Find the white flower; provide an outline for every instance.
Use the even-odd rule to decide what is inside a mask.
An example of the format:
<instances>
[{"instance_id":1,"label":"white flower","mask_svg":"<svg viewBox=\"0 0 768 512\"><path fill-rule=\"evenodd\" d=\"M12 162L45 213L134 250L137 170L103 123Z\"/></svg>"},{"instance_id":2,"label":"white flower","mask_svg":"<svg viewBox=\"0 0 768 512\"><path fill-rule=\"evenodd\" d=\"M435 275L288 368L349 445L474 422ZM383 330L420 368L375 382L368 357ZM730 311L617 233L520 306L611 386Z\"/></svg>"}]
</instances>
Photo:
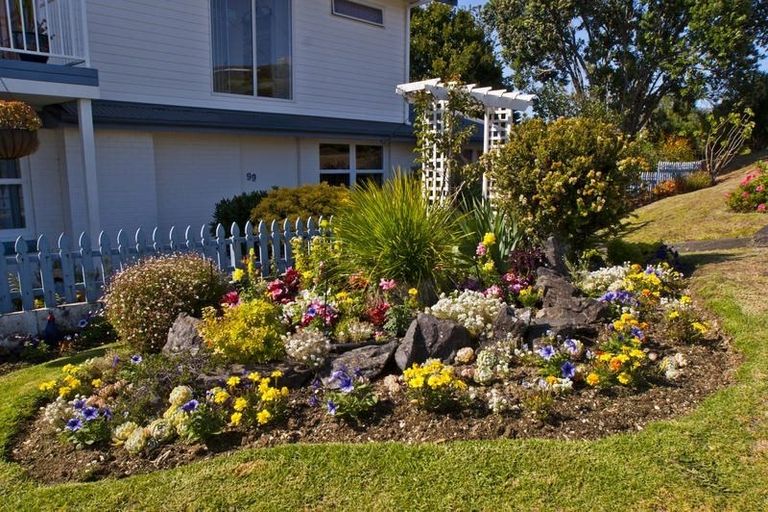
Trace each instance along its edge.
<instances>
[{"instance_id":1,"label":"white flower","mask_svg":"<svg viewBox=\"0 0 768 512\"><path fill-rule=\"evenodd\" d=\"M114 445L118 446L124 444L126 441L133 433L136 429L140 428L139 425L134 422L129 421L123 423L116 427L113 431L112 440Z\"/></svg>"},{"instance_id":2,"label":"white flower","mask_svg":"<svg viewBox=\"0 0 768 512\"><path fill-rule=\"evenodd\" d=\"M486 297L483 293L470 290L466 290L458 294L454 293L450 297L443 294L435 305L426 309L426 313L433 315L437 318L452 320L462 325L474 336L487 335L491 334L493 322L505 304L497 297Z\"/></svg>"},{"instance_id":3,"label":"white flower","mask_svg":"<svg viewBox=\"0 0 768 512\"><path fill-rule=\"evenodd\" d=\"M309 328L302 329L289 336L283 336L283 340L288 358L312 368L317 368L323 365L330 351L330 341L323 333L315 329Z\"/></svg>"},{"instance_id":4,"label":"white flower","mask_svg":"<svg viewBox=\"0 0 768 512\"><path fill-rule=\"evenodd\" d=\"M349 342L358 343L366 341L372 338L375 332L375 327L372 323L355 319L349 321L344 323L343 324L336 334L336 337L339 342L345 343Z\"/></svg>"},{"instance_id":5,"label":"white flower","mask_svg":"<svg viewBox=\"0 0 768 512\"><path fill-rule=\"evenodd\" d=\"M455 361L460 364L467 364L471 363L474 359L475 355L474 350L470 347L465 347L460 349L459 349L455 357Z\"/></svg>"},{"instance_id":6,"label":"white flower","mask_svg":"<svg viewBox=\"0 0 768 512\"><path fill-rule=\"evenodd\" d=\"M176 386L171 392L169 396L169 402L171 405L180 406L192 399L193 395L193 392L191 388L187 386Z\"/></svg>"}]
</instances>

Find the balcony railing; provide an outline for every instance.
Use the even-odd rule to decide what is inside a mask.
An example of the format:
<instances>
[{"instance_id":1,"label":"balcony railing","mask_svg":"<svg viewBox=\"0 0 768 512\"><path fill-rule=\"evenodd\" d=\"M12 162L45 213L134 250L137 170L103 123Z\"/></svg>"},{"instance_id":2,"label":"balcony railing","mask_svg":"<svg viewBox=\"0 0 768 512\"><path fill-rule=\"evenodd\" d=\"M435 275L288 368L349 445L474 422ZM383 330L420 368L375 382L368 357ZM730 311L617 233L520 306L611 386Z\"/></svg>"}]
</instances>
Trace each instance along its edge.
<instances>
[{"instance_id":1,"label":"balcony railing","mask_svg":"<svg viewBox=\"0 0 768 512\"><path fill-rule=\"evenodd\" d=\"M89 64L88 45L86 34L86 13L85 0L0 0L0 58L65 65Z\"/></svg>"}]
</instances>

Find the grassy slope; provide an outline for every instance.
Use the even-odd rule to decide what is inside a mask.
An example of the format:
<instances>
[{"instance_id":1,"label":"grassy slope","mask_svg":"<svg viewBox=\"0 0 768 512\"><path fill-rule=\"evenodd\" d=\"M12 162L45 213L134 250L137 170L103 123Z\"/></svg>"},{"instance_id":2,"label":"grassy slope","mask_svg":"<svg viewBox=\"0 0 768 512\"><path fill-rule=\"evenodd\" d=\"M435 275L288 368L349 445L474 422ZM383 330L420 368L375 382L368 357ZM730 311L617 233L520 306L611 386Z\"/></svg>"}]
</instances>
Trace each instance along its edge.
<instances>
[{"instance_id":1,"label":"grassy slope","mask_svg":"<svg viewBox=\"0 0 768 512\"><path fill-rule=\"evenodd\" d=\"M759 510L768 508L768 418L766 414L768 353L768 308L755 307L750 290L757 293L765 287L768 277L756 282L754 270L768 265L768 253L750 250L723 254L720 259L709 255L693 280L696 293L717 314L745 357L735 384L709 398L695 413L677 420L657 423L640 433L615 436L596 442L522 441L467 442L414 446L395 444L312 446L284 446L271 449L251 449L172 470L117 481L42 487L25 478L18 465L0 461L0 510L86 509L90 510L129 509L139 510L228 509L294 510L299 509L377 509L400 510L434 509L517 510L692 510ZM34 411L34 384L55 372L61 361L16 372L0 379L0 447L7 450L9 437L21 417Z\"/></svg>"},{"instance_id":2,"label":"grassy slope","mask_svg":"<svg viewBox=\"0 0 768 512\"><path fill-rule=\"evenodd\" d=\"M670 197L653 203L635 211L637 217L630 219L631 229L636 229L625 238L630 241L653 242L661 240L665 242L679 242L693 240L712 240L722 238L731 238L750 237L757 231L768 223L768 215L756 213L735 213L728 210L725 201L725 194L737 188L739 182L746 173L755 167L751 165L727 175L720 183L713 187L682 195Z\"/></svg>"}]
</instances>

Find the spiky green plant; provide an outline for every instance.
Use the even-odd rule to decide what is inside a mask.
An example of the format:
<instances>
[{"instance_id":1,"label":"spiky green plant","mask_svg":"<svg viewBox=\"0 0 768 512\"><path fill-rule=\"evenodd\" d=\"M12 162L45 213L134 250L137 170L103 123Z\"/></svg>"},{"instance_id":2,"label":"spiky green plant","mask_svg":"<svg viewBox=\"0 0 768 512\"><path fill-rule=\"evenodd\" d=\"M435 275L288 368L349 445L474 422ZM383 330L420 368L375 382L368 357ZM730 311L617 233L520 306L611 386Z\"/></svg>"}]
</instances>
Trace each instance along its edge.
<instances>
[{"instance_id":1,"label":"spiky green plant","mask_svg":"<svg viewBox=\"0 0 768 512\"><path fill-rule=\"evenodd\" d=\"M423 193L420 182L398 171L393 178L380 187L371 184L358 187L351 192L349 199L334 220L334 234L342 245L348 268L352 272L364 272L374 283L383 278L396 280L408 286L417 287L426 296L433 296L457 274L462 264L458 249L463 236L459 225L460 213L448 204L431 204Z\"/></svg>"},{"instance_id":2,"label":"spiky green plant","mask_svg":"<svg viewBox=\"0 0 768 512\"><path fill-rule=\"evenodd\" d=\"M509 265L508 260L510 253L520 245L524 237L524 233L518 229L518 222L512 215L493 209L489 201L483 202L476 199L463 201L462 209L467 213L461 217L459 224L463 233L463 237L460 247L461 256L471 264L475 259L477 247L486 233L494 233L496 240L496 244L489 248L489 253L495 264L495 268L502 272L506 271Z\"/></svg>"}]
</instances>

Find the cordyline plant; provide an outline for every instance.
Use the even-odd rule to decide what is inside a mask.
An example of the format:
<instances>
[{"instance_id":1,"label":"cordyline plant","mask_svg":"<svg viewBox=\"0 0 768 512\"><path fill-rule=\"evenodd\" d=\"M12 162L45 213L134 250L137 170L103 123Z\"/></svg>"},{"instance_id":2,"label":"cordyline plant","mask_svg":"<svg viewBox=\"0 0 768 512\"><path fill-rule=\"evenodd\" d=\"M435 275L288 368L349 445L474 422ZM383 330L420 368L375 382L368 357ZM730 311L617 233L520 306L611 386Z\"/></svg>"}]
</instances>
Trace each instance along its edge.
<instances>
[{"instance_id":1,"label":"cordyline plant","mask_svg":"<svg viewBox=\"0 0 768 512\"><path fill-rule=\"evenodd\" d=\"M705 135L704 154L705 167L709 174L713 185L721 172L731 161L736 155L740 153L745 144L750 138L755 125L753 111L748 108L741 112L733 112L721 117L710 114L707 118L709 129Z\"/></svg>"},{"instance_id":2,"label":"cordyline plant","mask_svg":"<svg viewBox=\"0 0 768 512\"><path fill-rule=\"evenodd\" d=\"M19 101L4 101L0 100L0 129L12 129L19 130L36 131L42 127L42 122L32 107L26 103Z\"/></svg>"}]
</instances>

